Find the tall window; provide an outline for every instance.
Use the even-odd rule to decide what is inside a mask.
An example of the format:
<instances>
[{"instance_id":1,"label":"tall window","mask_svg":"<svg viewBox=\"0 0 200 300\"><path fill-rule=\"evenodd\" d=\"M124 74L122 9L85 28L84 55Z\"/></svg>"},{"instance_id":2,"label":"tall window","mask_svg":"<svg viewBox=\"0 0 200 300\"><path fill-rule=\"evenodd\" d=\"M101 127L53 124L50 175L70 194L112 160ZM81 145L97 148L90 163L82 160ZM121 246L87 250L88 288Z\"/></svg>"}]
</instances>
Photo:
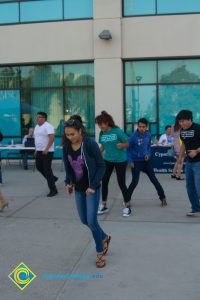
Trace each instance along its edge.
<instances>
[{"instance_id":1,"label":"tall window","mask_svg":"<svg viewBox=\"0 0 200 300\"><path fill-rule=\"evenodd\" d=\"M87 19L93 17L93 0L4 0L0 2L0 24L24 23L31 22L50 21L72 19Z\"/></svg>"},{"instance_id":2,"label":"tall window","mask_svg":"<svg viewBox=\"0 0 200 300\"><path fill-rule=\"evenodd\" d=\"M200 104L200 59L186 59L182 60L168 60L146 61L131 61L125 62L125 120L126 130L129 134L132 131L134 123L136 123L139 118L146 117L150 123L150 129L153 135L158 135L164 132L164 127L169 124L170 125L174 124L176 114L182 109L188 109L193 111L194 121L200 123L200 114L199 110Z\"/></svg>"},{"instance_id":3,"label":"tall window","mask_svg":"<svg viewBox=\"0 0 200 300\"><path fill-rule=\"evenodd\" d=\"M199 13L200 11L200 1L198 0L189 0L191 1L185 0L125 0L123 1L124 7L124 13L123 11L124 16L150 15L161 14L174 14L193 13Z\"/></svg>"},{"instance_id":4,"label":"tall window","mask_svg":"<svg viewBox=\"0 0 200 300\"><path fill-rule=\"evenodd\" d=\"M22 66L0 67L0 121L1 127L4 137L8 137L12 136L19 137L23 137L27 132L28 128L36 126L36 115L38 111L45 111L48 116L48 120L54 127L56 131L56 136L60 137L63 133L63 123L73 114L80 114L90 135L94 135L94 76L93 63L84 63L80 64L62 64Z\"/></svg>"}]
</instances>

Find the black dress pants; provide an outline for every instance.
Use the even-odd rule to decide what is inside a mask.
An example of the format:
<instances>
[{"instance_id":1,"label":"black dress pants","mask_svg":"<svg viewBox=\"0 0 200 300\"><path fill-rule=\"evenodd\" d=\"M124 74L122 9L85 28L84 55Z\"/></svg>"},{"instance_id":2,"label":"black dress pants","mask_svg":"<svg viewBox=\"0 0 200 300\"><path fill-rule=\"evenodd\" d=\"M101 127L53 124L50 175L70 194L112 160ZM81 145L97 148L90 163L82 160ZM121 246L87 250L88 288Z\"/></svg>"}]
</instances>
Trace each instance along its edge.
<instances>
[{"instance_id":1,"label":"black dress pants","mask_svg":"<svg viewBox=\"0 0 200 300\"><path fill-rule=\"evenodd\" d=\"M53 174L51 166L53 157L53 152L48 152L47 154L43 154L43 152L41 151L37 151L36 156L36 167L39 172L44 176L47 181L49 188L51 192L56 190L55 182L55 178Z\"/></svg>"}]
</instances>

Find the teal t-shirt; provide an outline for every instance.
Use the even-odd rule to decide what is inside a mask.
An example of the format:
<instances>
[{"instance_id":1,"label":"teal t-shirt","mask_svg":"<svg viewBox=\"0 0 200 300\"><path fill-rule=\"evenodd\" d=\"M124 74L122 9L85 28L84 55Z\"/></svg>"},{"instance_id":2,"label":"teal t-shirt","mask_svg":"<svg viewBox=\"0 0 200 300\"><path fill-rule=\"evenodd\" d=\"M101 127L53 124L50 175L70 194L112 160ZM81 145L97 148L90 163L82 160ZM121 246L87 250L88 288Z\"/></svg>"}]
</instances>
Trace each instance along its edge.
<instances>
[{"instance_id":1,"label":"teal t-shirt","mask_svg":"<svg viewBox=\"0 0 200 300\"><path fill-rule=\"evenodd\" d=\"M101 131L100 135L99 136L99 143L103 145L104 149L104 158L106 161L115 162L122 162L126 161L126 153L125 149L118 149L116 145L119 143L124 143L128 141L128 138L126 134L119 128L112 128L108 131Z\"/></svg>"}]
</instances>

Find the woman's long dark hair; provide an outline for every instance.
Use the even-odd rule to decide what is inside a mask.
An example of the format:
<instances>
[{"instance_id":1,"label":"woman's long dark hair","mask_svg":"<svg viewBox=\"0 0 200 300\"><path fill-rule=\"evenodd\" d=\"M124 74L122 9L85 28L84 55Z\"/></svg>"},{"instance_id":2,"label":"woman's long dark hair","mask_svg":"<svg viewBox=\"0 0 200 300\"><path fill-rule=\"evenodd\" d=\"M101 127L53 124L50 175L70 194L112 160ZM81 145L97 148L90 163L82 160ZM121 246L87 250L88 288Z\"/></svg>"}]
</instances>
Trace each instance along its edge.
<instances>
[{"instance_id":1,"label":"woman's long dark hair","mask_svg":"<svg viewBox=\"0 0 200 300\"><path fill-rule=\"evenodd\" d=\"M176 132L180 130L181 126L179 124L179 120L176 116L175 121L174 128L174 132Z\"/></svg>"},{"instance_id":2,"label":"woman's long dark hair","mask_svg":"<svg viewBox=\"0 0 200 300\"><path fill-rule=\"evenodd\" d=\"M112 116L105 111L102 111L100 115L96 116L95 121L96 124L101 125L103 123L108 124L109 127L114 128L118 127L115 123Z\"/></svg>"},{"instance_id":3,"label":"woman's long dark hair","mask_svg":"<svg viewBox=\"0 0 200 300\"><path fill-rule=\"evenodd\" d=\"M67 138L65 134L65 128L69 127L73 128L77 130L82 130L82 135L85 136L87 135L87 133L83 124L83 123L82 119L80 115L72 115L69 119L69 120L64 123L64 133L62 139L62 145L65 145L70 143L71 145L71 142Z\"/></svg>"}]
</instances>

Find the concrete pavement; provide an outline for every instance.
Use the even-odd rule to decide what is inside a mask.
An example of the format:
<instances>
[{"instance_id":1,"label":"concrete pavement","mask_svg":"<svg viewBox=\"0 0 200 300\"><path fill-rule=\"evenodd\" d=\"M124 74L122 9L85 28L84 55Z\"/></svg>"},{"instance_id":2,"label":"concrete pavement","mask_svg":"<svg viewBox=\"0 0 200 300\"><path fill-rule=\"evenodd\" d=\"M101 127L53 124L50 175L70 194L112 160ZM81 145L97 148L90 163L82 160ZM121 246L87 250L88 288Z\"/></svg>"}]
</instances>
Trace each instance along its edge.
<instances>
[{"instance_id":1,"label":"concrete pavement","mask_svg":"<svg viewBox=\"0 0 200 300\"><path fill-rule=\"evenodd\" d=\"M145 300L149 299L158 300L199 300L199 277L200 273L199 258L200 241L199 237L200 227L200 217L190 218L184 216L190 209L185 189L185 182L173 180L166 174L159 174L158 177L167 194L168 204L167 208L162 208L153 187L146 176L143 173L133 199L133 214L127 218L122 218L122 197L116 182L115 173L111 178L109 198L109 213L99 217L103 229L112 236L110 247L107 257L107 266L103 269L97 269L95 265L95 247L90 233L87 228L80 223L75 207L73 196L66 197L64 182L64 172L60 172L60 161L55 161L53 165L55 175L59 177L58 186L59 194L51 199L46 197L48 190L46 183L37 171L29 170L25 171L16 166L3 167L3 179L4 183L1 189L3 193L9 200L10 204L8 210L0 214L0 299L11 300L25 299L30 300L66 300L106 299L117 300ZM37 276L22 292L7 276L20 262L24 262ZM127 175L127 182L130 182L130 171Z\"/></svg>"}]
</instances>

